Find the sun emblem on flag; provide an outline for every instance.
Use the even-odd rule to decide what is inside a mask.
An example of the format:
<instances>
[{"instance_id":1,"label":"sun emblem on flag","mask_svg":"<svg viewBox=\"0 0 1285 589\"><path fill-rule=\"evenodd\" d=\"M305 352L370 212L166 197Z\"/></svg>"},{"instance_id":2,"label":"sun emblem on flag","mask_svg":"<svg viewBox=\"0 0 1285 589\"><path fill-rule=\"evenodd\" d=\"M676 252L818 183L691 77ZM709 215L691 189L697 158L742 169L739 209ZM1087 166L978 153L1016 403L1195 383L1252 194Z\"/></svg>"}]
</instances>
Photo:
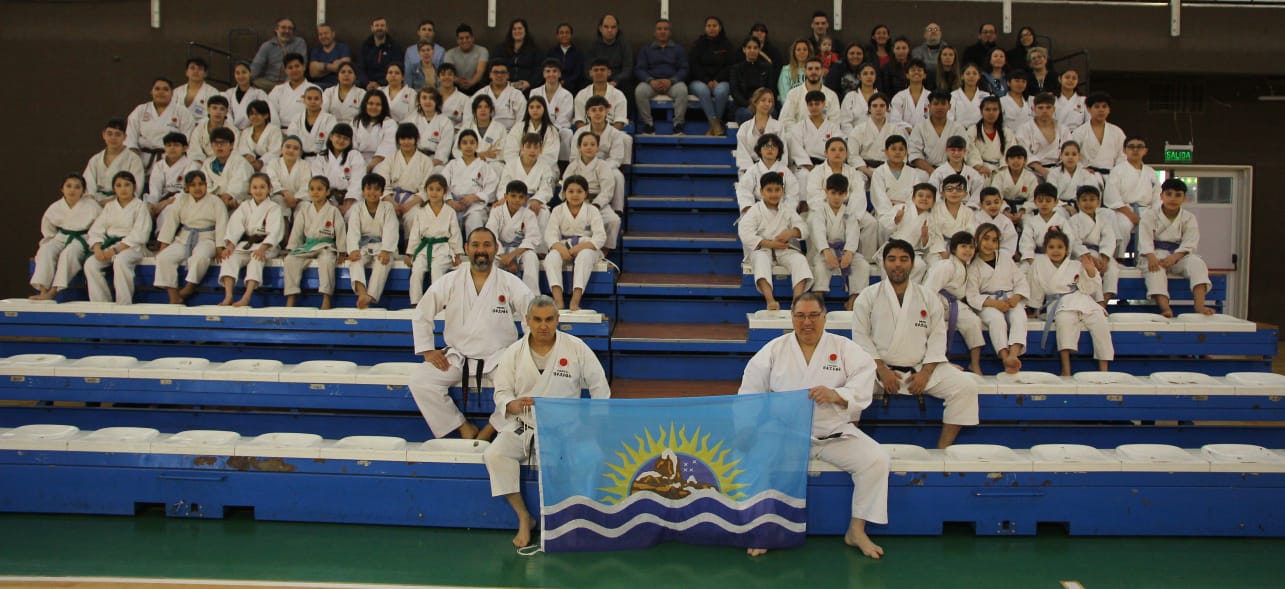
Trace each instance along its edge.
<instances>
[{"instance_id":1,"label":"sun emblem on flag","mask_svg":"<svg viewBox=\"0 0 1285 589\"><path fill-rule=\"evenodd\" d=\"M655 437L648 428L640 435L635 435L636 447L626 441L621 444L623 449L615 452L619 462L607 462L608 471L602 475L613 484L598 489L605 492L602 502L614 505L634 494L645 492L654 493L669 499L681 499L701 490L711 490L735 500L747 498L740 490L750 485L736 482L736 478L745 471L735 468L741 460L727 460L731 449L724 449L722 440L710 447L710 434L702 435L698 427L689 438L685 426L676 431L672 422L667 431L662 426Z\"/></svg>"}]
</instances>

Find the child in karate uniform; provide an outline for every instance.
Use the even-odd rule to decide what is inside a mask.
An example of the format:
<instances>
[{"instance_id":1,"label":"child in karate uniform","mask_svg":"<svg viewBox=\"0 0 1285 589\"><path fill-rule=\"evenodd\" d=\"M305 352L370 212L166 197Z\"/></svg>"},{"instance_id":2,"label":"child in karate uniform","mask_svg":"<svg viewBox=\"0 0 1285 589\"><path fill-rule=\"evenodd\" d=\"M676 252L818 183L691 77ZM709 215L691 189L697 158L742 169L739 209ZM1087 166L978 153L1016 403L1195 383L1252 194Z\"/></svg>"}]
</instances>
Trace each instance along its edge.
<instances>
[{"instance_id":1,"label":"child in karate uniform","mask_svg":"<svg viewBox=\"0 0 1285 589\"><path fill-rule=\"evenodd\" d=\"M33 300L51 300L81 271L89 249L86 236L102 209L91 194L86 193L86 182L83 176L73 173L64 180L61 191L62 197L47 208L41 220L41 240L35 258L35 266L30 283L39 293L28 297Z\"/></svg>"},{"instance_id":2,"label":"child in karate uniform","mask_svg":"<svg viewBox=\"0 0 1285 589\"><path fill-rule=\"evenodd\" d=\"M462 236L455 212L446 202L446 196L449 190L447 179L439 174L434 174L425 182L424 191L427 203L415 210L406 245L405 264L411 267L409 293L412 306L418 303L424 292L424 275L429 274L431 283L435 283L447 272L459 264L464 253Z\"/></svg>"},{"instance_id":3,"label":"child in karate uniform","mask_svg":"<svg viewBox=\"0 0 1285 589\"><path fill-rule=\"evenodd\" d=\"M352 289L357 296L356 307L363 310L380 299L389 273L392 257L397 251L399 232L396 212L392 203L384 199L385 183L383 176L376 173L367 173L362 181L363 203L350 207L346 219L346 260ZM370 273L367 281L366 269L369 265Z\"/></svg>"},{"instance_id":4,"label":"child in karate uniform","mask_svg":"<svg viewBox=\"0 0 1285 589\"><path fill-rule=\"evenodd\" d=\"M768 310L776 310L780 307L773 295L773 265L778 263L786 267L790 273L794 299L806 291L814 279L807 260L802 253L799 242L808 238L808 228L796 212L784 204L785 180L781 173L772 171L763 175L759 181L762 200L754 204L742 216L738 225L738 233L745 255L751 266L758 291L762 294Z\"/></svg>"},{"instance_id":5,"label":"child in karate uniform","mask_svg":"<svg viewBox=\"0 0 1285 589\"><path fill-rule=\"evenodd\" d=\"M932 229L931 215L936 199L936 189L931 183L923 182L915 186L911 202L895 204L884 214L880 216L879 221L884 232L890 235L890 240L897 239L911 243L915 250L916 256L910 275L911 282L921 283L928 270L929 260L934 257L940 260L940 255L946 249L939 233Z\"/></svg>"},{"instance_id":6,"label":"child in karate uniform","mask_svg":"<svg viewBox=\"0 0 1285 589\"><path fill-rule=\"evenodd\" d=\"M226 294L219 306L249 306L254 291L263 282L263 270L268 260L275 258L279 252L279 246L285 236L285 225L283 212L279 205L270 198L272 183L267 174L255 173L249 180L249 198L242 202L228 220L221 255L221 266L219 280ZM234 302L233 290L242 266L246 268L244 283L245 289L242 298Z\"/></svg>"},{"instance_id":7,"label":"child in karate uniform","mask_svg":"<svg viewBox=\"0 0 1285 589\"><path fill-rule=\"evenodd\" d=\"M1079 247L1064 207L1058 206L1057 189L1049 183L1042 183L1036 187L1034 201L1036 209L1034 213L1025 216L1019 246L1020 259L1022 263L1029 263L1035 255L1043 253L1043 240L1046 232L1051 229L1066 233L1071 240L1074 248Z\"/></svg>"},{"instance_id":8,"label":"child in karate uniform","mask_svg":"<svg viewBox=\"0 0 1285 589\"><path fill-rule=\"evenodd\" d=\"M968 269L966 298L989 331L991 343L1003 365L1006 373L1017 373L1021 368L1020 355L1024 352L1027 335L1027 319L1025 301L1030 293L1025 274L1012 260L999 255L1000 231L995 225L983 223L976 229L977 254Z\"/></svg>"},{"instance_id":9,"label":"child in karate uniform","mask_svg":"<svg viewBox=\"0 0 1285 589\"><path fill-rule=\"evenodd\" d=\"M1031 291L1030 306L1034 309L1043 309L1045 316L1041 348L1046 346L1048 333L1055 323L1062 376L1072 376L1070 355L1078 349L1079 338L1082 328L1089 331L1093 344L1093 357L1097 360L1100 371L1107 371L1109 361L1115 359L1110 327L1105 310L1093 299L1101 297L1101 274L1090 275L1077 259L1072 259L1068 237L1061 232L1051 231L1045 235L1045 254L1037 256L1030 269L1029 287Z\"/></svg>"},{"instance_id":10,"label":"child in karate uniform","mask_svg":"<svg viewBox=\"0 0 1285 589\"><path fill-rule=\"evenodd\" d=\"M982 208L974 213L975 224L990 223L996 225L1001 232L1000 255L1011 259L1015 258L1018 250L1019 236L1017 229L1006 214L1005 202L996 188L989 186L981 190L981 198ZM977 228L973 227L970 232Z\"/></svg>"},{"instance_id":11,"label":"child in karate uniform","mask_svg":"<svg viewBox=\"0 0 1285 589\"><path fill-rule=\"evenodd\" d=\"M133 300L136 264L145 256L147 243L152 233L152 220L144 202L136 196L137 185L134 176L129 172L121 171L114 176L113 185L116 197L108 202L90 228L87 240L94 255L85 262L84 268L90 300L94 302L110 302L114 299L103 272L110 266L114 274L115 301L119 304L132 304Z\"/></svg>"},{"instance_id":12,"label":"child in karate uniform","mask_svg":"<svg viewBox=\"0 0 1285 589\"><path fill-rule=\"evenodd\" d=\"M228 215L226 206L220 201L207 195L207 185L203 172L191 171L186 175L184 183L186 191L176 196L173 204L167 208L157 238L162 247L155 258L155 286L166 289L170 304L182 304L196 292L197 286L203 279L213 261L221 252ZM178 289L178 266L186 264L187 272L184 285Z\"/></svg>"},{"instance_id":13,"label":"child in karate uniform","mask_svg":"<svg viewBox=\"0 0 1285 589\"><path fill-rule=\"evenodd\" d=\"M492 207L486 227L496 235L499 250L495 262L501 268L515 275L520 273L523 281L533 293L539 293L539 276L540 264L537 252L541 247L542 232L536 215L527 205L527 187L522 181L511 181L506 185L503 206Z\"/></svg>"},{"instance_id":14,"label":"child in karate uniform","mask_svg":"<svg viewBox=\"0 0 1285 589\"><path fill-rule=\"evenodd\" d=\"M295 212L293 225L287 245L288 252L284 267L286 307L294 307L300 293L303 271L315 259L318 275L319 291L322 295L321 310L331 309L331 298L334 292L336 261L340 243L346 243L345 224L342 213L329 201L330 185L324 176L313 177L309 185L309 195L311 202L302 206Z\"/></svg>"},{"instance_id":15,"label":"child in karate uniform","mask_svg":"<svg viewBox=\"0 0 1285 589\"><path fill-rule=\"evenodd\" d=\"M1199 232L1196 216L1181 207L1185 202L1187 186L1182 180L1170 178L1161 185L1161 204L1143 214L1139 227L1139 265L1144 271L1148 297L1154 299L1165 317L1173 317L1173 312L1170 306L1167 277L1169 272L1187 277L1191 285L1196 313L1214 315L1214 310L1206 306L1205 299L1212 284L1209 278L1207 264L1195 253L1199 242Z\"/></svg>"},{"instance_id":16,"label":"child in karate uniform","mask_svg":"<svg viewBox=\"0 0 1285 589\"><path fill-rule=\"evenodd\" d=\"M1118 291L1119 265L1112 256L1116 241L1115 226L1115 212L1101 207L1101 195L1097 188L1090 186L1081 186L1077 192L1077 201L1080 211L1071 217L1070 226L1079 243L1079 250L1071 254L1080 260L1089 275L1101 275L1102 297L1100 302L1104 308Z\"/></svg>"},{"instance_id":17,"label":"child in karate uniform","mask_svg":"<svg viewBox=\"0 0 1285 589\"><path fill-rule=\"evenodd\" d=\"M866 257L858 252L861 239L859 212L844 202L849 200L848 178L841 174L833 174L827 179L825 188L826 200L822 206L809 212L809 244L812 254L813 292L829 293L832 275L842 275L848 295L844 308L850 310L856 298L864 288L870 285L870 267Z\"/></svg>"},{"instance_id":18,"label":"child in karate uniform","mask_svg":"<svg viewBox=\"0 0 1285 589\"><path fill-rule=\"evenodd\" d=\"M559 309L564 308L563 265L573 261L573 288L569 307L571 311L578 311L583 293L594 267L600 258L600 251L606 240L605 228L602 217L596 206L586 204L588 193L588 181L579 176L573 176L564 180L562 194L564 202L553 209L543 237L550 249L544 260L544 268L554 301Z\"/></svg>"},{"instance_id":19,"label":"child in karate uniform","mask_svg":"<svg viewBox=\"0 0 1285 589\"><path fill-rule=\"evenodd\" d=\"M970 361L969 371L981 376L980 355L984 343L981 320L966 302L968 269L976 254L975 239L971 232L961 231L951 236L949 243L950 257L945 261L935 265L929 270L924 283L928 290L940 294L950 330L958 330L969 350Z\"/></svg>"}]
</instances>

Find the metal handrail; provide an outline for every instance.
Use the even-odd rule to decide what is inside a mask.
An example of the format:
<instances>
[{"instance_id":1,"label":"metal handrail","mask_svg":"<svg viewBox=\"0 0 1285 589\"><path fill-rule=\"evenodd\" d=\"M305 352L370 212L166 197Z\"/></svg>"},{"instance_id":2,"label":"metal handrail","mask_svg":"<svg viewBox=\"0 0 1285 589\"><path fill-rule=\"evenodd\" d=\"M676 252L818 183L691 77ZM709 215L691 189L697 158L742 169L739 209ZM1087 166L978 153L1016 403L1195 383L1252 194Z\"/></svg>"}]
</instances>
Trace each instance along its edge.
<instances>
[{"instance_id":1,"label":"metal handrail","mask_svg":"<svg viewBox=\"0 0 1285 589\"><path fill-rule=\"evenodd\" d=\"M188 43L187 56L189 59L198 56L203 57L210 66L209 71L219 71L214 67L215 55L226 61L226 65L227 79L222 79L214 76L210 76L206 79L212 83L220 84L230 87L233 85L232 78L232 66L235 62L231 53L225 50L200 43L192 41Z\"/></svg>"}]
</instances>

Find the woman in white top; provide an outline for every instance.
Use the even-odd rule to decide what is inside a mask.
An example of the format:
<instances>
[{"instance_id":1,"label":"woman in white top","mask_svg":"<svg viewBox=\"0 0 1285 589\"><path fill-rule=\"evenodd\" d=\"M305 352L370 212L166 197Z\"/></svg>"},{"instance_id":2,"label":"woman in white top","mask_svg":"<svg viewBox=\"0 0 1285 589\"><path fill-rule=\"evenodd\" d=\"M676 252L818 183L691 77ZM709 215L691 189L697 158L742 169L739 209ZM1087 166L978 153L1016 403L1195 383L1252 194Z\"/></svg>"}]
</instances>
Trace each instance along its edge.
<instances>
[{"instance_id":1,"label":"woman in white top","mask_svg":"<svg viewBox=\"0 0 1285 589\"><path fill-rule=\"evenodd\" d=\"M405 84L403 66L396 62L388 64L386 72L387 85L380 88L387 98L389 103L390 114L397 123L405 122L415 113L416 101L416 90L410 86Z\"/></svg>"},{"instance_id":2,"label":"woman in white top","mask_svg":"<svg viewBox=\"0 0 1285 589\"><path fill-rule=\"evenodd\" d=\"M449 160L455 132L453 124L447 116L441 114L441 96L438 90L430 87L419 89L417 96L417 111L407 122L415 126L419 132L418 150L432 159L434 166L434 173L439 173L441 168Z\"/></svg>"},{"instance_id":3,"label":"woman in white top","mask_svg":"<svg viewBox=\"0 0 1285 589\"><path fill-rule=\"evenodd\" d=\"M250 124L246 111L249 104L257 100L267 101L268 96L263 90L253 86L250 66L249 62L240 62L235 65L233 70L235 85L222 93L229 102L229 109L228 120L232 126L239 130L247 128Z\"/></svg>"},{"instance_id":4,"label":"woman in white top","mask_svg":"<svg viewBox=\"0 0 1285 589\"><path fill-rule=\"evenodd\" d=\"M238 137L234 154L246 159L256 172L262 171L266 163L279 157L283 137L280 126L272 123L270 105L265 101L256 101L247 106L247 116L251 124Z\"/></svg>"},{"instance_id":5,"label":"woman in white top","mask_svg":"<svg viewBox=\"0 0 1285 589\"><path fill-rule=\"evenodd\" d=\"M388 100L382 91L375 90L366 94L363 111L356 117L352 125L353 133L353 146L362 156L366 163L366 172L373 171L374 167L393 154L396 148L395 139L397 124L391 115Z\"/></svg>"},{"instance_id":6,"label":"woman in white top","mask_svg":"<svg viewBox=\"0 0 1285 589\"><path fill-rule=\"evenodd\" d=\"M849 163L854 165L865 164L857 168L869 178L873 176L874 170L886 160L885 145L888 138L894 135L906 136L909 132L909 128L888 119L889 99L882 91L870 96L868 102L869 116L865 122L853 128L847 138L850 156Z\"/></svg>"},{"instance_id":7,"label":"woman in white top","mask_svg":"<svg viewBox=\"0 0 1285 589\"><path fill-rule=\"evenodd\" d=\"M189 111L180 104L173 100L173 85L167 78L156 78L151 88L151 100L137 106L127 118L125 146L133 150L141 156L145 170L150 170L153 163L164 154L164 137L172 131L186 135L196 126Z\"/></svg>"},{"instance_id":8,"label":"woman in white top","mask_svg":"<svg viewBox=\"0 0 1285 589\"><path fill-rule=\"evenodd\" d=\"M535 134L541 136L543 143L539 159L543 164L556 166L560 149L560 135L557 128L553 124L547 109L547 104L544 98L539 96L532 96L527 101L526 113L521 122L516 124L508 131L503 149L505 162L517 159L523 140L527 134Z\"/></svg>"},{"instance_id":9,"label":"woman in white top","mask_svg":"<svg viewBox=\"0 0 1285 589\"><path fill-rule=\"evenodd\" d=\"M80 272L89 249L85 238L91 226L101 212L101 208L93 198L85 196L86 182L82 175L72 174L65 179L61 191L61 198L47 208L41 220L41 240L35 258L35 267L29 282L39 293L28 297L33 300L52 300Z\"/></svg>"},{"instance_id":10,"label":"woman in white top","mask_svg":"<svg viewBox=\"0 0 1285 589\"><path fill-rule=\"evenodd\" d=\"M324 90L323 95L323 110L334 116L339 122L351 124L361 111L366 93L364 89L356 85L357 73L351 63L346 62L340 65L337 71L338 84Z\"/></svg>"},{"instance_id":11,"label":"woman in white top","mask_svg":"<svg viewBox=\"0 0 1285 589\"><path fill-rule=\"evenodd\" d=\"M869 118L868 103L872 96L878 92L876 86L878 79L878 70L874 64L866 63L860 66L858 73L858 78L860 82L860 87L845 95L840 108L846 119L846 124L851 128L861 125Z\"/></svg>"},{"instance_id":12,"label":"woman in white top","mask_svg":"<svg viewBox=\"0 0 1285 589\"><path fill-rule=\"evenodd\" d=\"M504 125L494 120L494 103L490 97L483 94L473 97L472 104L473 117L464 123L458 130L451 158L458 159L461 155L459 134L466 130L472 130L478 139L476 150L476 156L491 167L497 177L501 175L504 168L503 145L508 130Z\"/></svg>"},{"instance_id":13,"label":"woman in white top","mask_svg":"<svg viewBox=\"0 0 1285 589\"><path fill-rule=\"evenodd\" d=\"M130 172L118 172L113 179L114 198L108 201L103 210L90 228L87 241L93 254L85 263L84 268L90 300L94 302L111 302L113 297L104 275L105 270L109 267L113 269L116 302L120 304L132 304L133 300L136 264L146 255L146 245L151 235L152 221L148 208L142 200L136 197L136 180Z\"/></svg>"},{"instance_id":14,"label":"woman in white top","mask_svg":"<svg viewBox=\"0 0 1285 589\"><path fill-rule=\"evenodd\" d=\"M972 133L967 138L969 142L966 163L988 178L997 170L1004 166L1005 154L1008 148L1014 144L1012 136L1004 126L999 99L993 96L985 96L980 102L980 110L981 120L974 125Z\"/></svg>"}]
</instances>

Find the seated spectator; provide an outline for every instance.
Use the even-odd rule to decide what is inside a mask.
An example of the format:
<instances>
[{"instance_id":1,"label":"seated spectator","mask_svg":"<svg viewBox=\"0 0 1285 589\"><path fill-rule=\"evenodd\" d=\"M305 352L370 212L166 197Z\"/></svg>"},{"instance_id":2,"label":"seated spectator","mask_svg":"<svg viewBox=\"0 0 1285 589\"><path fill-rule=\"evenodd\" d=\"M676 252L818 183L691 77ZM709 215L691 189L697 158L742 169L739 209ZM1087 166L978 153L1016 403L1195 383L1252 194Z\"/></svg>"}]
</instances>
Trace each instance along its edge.
<instances>
[{"instance_id":1,"label":"seated spectator","mask_svg":"<svg viewBox=\"0 0 1285 589\"><path fill-rule=\"evenodd\" d=\"M767 60L775 68L781 67L786 61L782 56L778 48L773 45L768 37L768 28L764 23L758 22L750 28L750 36L756 38L760 43L760 55Z\"/></svg>"},{"instance_id":2,"label":"seated spectator","mask_svg":"<svg viewBox=\"0 0 1285 589\"><path fill-rule=\"evenodd\" d=\"M744 59L731 67L729 71L729 86L734 105L736 106L735 119L738 124L742 123L754 116L752 97L756 95L758 89L767 89L771 92L773 76L772 65L762 53L760 40L753 36L745 38L742 48Z\"/></svg>"},{"instance_id":3,"label":"seated spectator","mask_svg":"<svg viewBox=\"0 0 1285 589\"><path fill-rule=\"evenodd\" d=\"M627 42L620 36L619 21L613 14L605 14L600 18L597 28L597 37L595 43L586 50L584 58L587 68L592 68L594 63L600 59L605 59L609 69L612 74L608 82L614 87L630 88L631 77L634 71L634 56ZM588 75L592 78L592 72L587 70Z\"/></svg>"},{"instance_id":4,"label":"seated spectator","mask_svg":"<svg viewBox=\"0 0 1285 589\"><path fill-rule=\"evenodd\" d=\"M272 118L282 130L306 108L302 97L308 89L317 87L305 79L304 56L297 54L290 54L285 59L287 80L270 91L267 97L267 102L271 109Z\"/></svg>"},{"instance_id":5,"label":"seated spectator","mask_svg":"<svg viewBox=\"0 0 1285 589\"><path fill-rule=\"evenodd\" d=\"M817 10L812 15L809 25L810 32L805 38L810 46L812 54L816 55L820 54L821 44L825 37L831 35L831 22L829 16L825 11Z\"/></svg>"},{"instance_id":6,"label":"seated spectator","mask_svg":"<svg viewBox=\"0 0 1285 589\"><path fill-rule=\"evenodd\" d=\"M336 41L335 35L332 25L322 23L317 26L318 46L312 48L309 54L308 75L309 79L324 90L334 86L338 83L337 73L340 66L346 63L351 64L353 60L349 47L345 44Z\"/></svg>"},{"instance_id":7,"label":"seated spectator","mask_svg":"<svg viewBox=\"0 0 1285 589\"><path fill-rule=\"evenodd\" d=\"M906 88L909 84L906 76L909 63L910 44L905 37L899 37L892 43L892 52L893 58L881 68L880 89L885 92L895 94Z\"/></svg>"},{"instance_id":8,"label":"seated spectator","mask_svg":"<svg viewBox=\"0 0 1285 589\"><path fill-rule=\"evenodd\" d=\"M561 71L561 84L570 92L578 91L584 84L586 79L586 66L583 53L573 44L574 28L568 23L559 23L555 32L557 44L549 48L545 55L545 66L550 58L558 61Z\"/></svg>"},{"instance_id":9,"label":"seated spectator","mask_svg":"<svg viewBox=\"0 0 1285 589\"><path fill-rule=\"evenodd\" d=\"M342 63L337 69L337 84L323 91L323 110L335 117L337 121L350 124L361 111L366 92L356 85L357 75L355 67L350 63Z\"/></svg>"},{"instance_id":10,"label":"seated spectator","mask_svg":"<svg viewBox=\"0 0 1285 589\"><path fill-rule=\"evenodd\" d=\"M273 38L260 45L250 67L251 77L255 86L266 91L286 80L284 58L291 54L307 55L306 42L302 38L294 36L295 26L291 19L282 17L276 21Z\"/></svg>"},{"instance_id":11,"label":"seated spectator","mask_svg":"<svg viewBox=\"0 0 1285 589\"><path fill-rule=\"evenodd\" d=\"M984 23L978 28L977 42L965 49L962 59L962 64L972 64L976 65L980 68L987 64L991 51L996 47L997 27L991 23Z\"/></svg>"},{"instance_id":12,"label":"seated spectator","mask_svg":"<svg viewBox=\"0 0 1285 589\"><path fill-rule=\"evenodd\" d=\"M841 106L836 94L822 83L824 72L819 58L812 57L807 60L805 68L805 82L791 91L784 99L784 104L780 112L780 119L788 131L796 124L808 117L808 109L806 103L806 95L817 90L825 96L824 116L840 125L843 125Z\"/></svg>"},{"instance_id":13,"label":"seated spectator","mask_svg":"<svg viewBox=\"0 0 1285 589\"><path fill-rule=\"evenodd\" d=\"M86 240L90 245L92 254L83 266L91 302L114 302L125 305L132 304L135 286L135 267L147 252L146 246L153 229L152 220L145 203L137 197L136 182L131 172L117 172L113 179L114 197L105 204L102 211L90 227ZM107 268L112 268L115 293L109 288L105 274Z\"/></svg>"},{"instance_id":14,"label":"seated spectator","mask_svg":"<svg viewBox=\"0 0 1285 589\"><path fill-rule=\"evenodd\" d=\"M860 70L866 62L866 54L864 48L858 43L852 43L846 49L843 59L829 67L824 83L842 99L850 92L860 87Z\"/></svg>"},{"instance_id":15,"label":"seated spectator","mask_svg":"<svg viewBox=\"0 0 1285 589\"><path fill-rule=\"evenodd\" d=\"M635 67L635 75L639 82L635 89L636 106L642 123L644 134L653 134L655 130L650 100L658 94L668 95L673 101L674 114L673 125L673 134L683 135L688 98L688 88L686 82L689 70L688 57L682 46L671 41L671 25L668 19L658 19L654 29L654 41L640 50Z\"/></svg>"},{"instance_id":16,"label":"seated spectator","mask_svg":"<svg viewBox=\"0 0 1285 589\"><path fill-rule=\"evenodd\" d=\"M1007 73L1008 67L1007 54L1003 49L997 48L992 51L987 63L982 69L987 91L993 95L1002 96L1008 94L1008 77Z\"/></svg>"},{"instance_id":17,"label":"seated spectator","mask_svg":"<svg viewBox=\"0 0 1285 589\"><path fill-rule=\"evenodd\" d=\"M246 128L249 124L246 114L246 108L251 102L268 99L268 93L252 84L253 78L249 62L238 62L233 69L235 85L223 92L229 106L228 119L231 126L238 130Z\"/></svg>"},{"instance_id":18,"label":"seated spectator","mask_svg":"<svg viewBox=\"0 0 1285 589\"><path fill-rule=\"evenodd\" d=\"M1028 51L1032 48L1037 46L1037 41L1036 34L1032 27L1024 26L1019 29L1016 44L1013 49L1009 50L1006 55L1008 63L1014 65L1027 63L1026 59Z\"/></svg>"},{"instance_id":19,"label":"seated spectator","mask_svg":"<svg viewBox=\"0 0 1285 589\"><path fill-rule=\"evenodd\" d=\"M416 42L407 47L405 52L404 65L406 71L410 72L419 67L422 62L419 44L425 42L429 43L433 50L431 61L434 70L442 65L446 49L435 41L435 22L427 19L420 22L417 28L417 35Z\"/></svg>"},{"instance_id":20,"label":"seated spectator","mask_svg":"<svg viewBox=\"0 0 1285 589\"><path fill-rule=\"evenodd\" d=\"M405 83L405 76L401 63L389 63L385 74L388 84L379 88L389 100L389 112L393 119L399 123L407 119L414 113L416 90Z\"/></svg>"},{"instance_id":21,"label":"seated spectator","mask_svg":"<svg viewBox=\"0 0 1285 589\"><path fill-rule=\"evenodd\" d=\"M924 43L914 48L911 52L911 58L919 58L926 66L927 80L931 80L930 86L935 82L938 72L937 67L938 59L944 48L950 46L942 40L942 27L935 22L930 22L925 26L923 34ZM947 91L953 90L947 87Z\"/></svg>"},{"instance_id":22,"label":"seated spectator","mask_svg":"<svg viewBox=\"0 0 1285 589\"><path fill-rule=\"evenodd\" d=\"M151 88L151 100L136 107L127 118L125 145L136 153L142 158L144 169L150 169L153 162L163 154L164 148L163 138L169 133L176 132L186 135L196 125L188 110L173 102L173 85L167 78L156 78ZM143 176L138 176L136 181L146 186Z\"/></svg>"},{"instance_id":23,"label":"seated spectator","mask_svg":"<svg viewBox=\"0 0 1285 589\"><path fill-rule=\"evenodd\" d=\"M362 43L359 60L357 64L358 84L368 91L387 85L386 72L389 66L394 63L401 63L400 59L403 55L403 50L388 33L388 20L380 16L371 21L371 35Z\"/></svg>"},{"instance_id":24,"label":"seated spectator","mask_svg":"<svg viewBox=\"0 0 1285 589\"><path fill-rule=\"evenodd\" d=\"M542 73L542 57L538 49L528 35L529 28L525 19L520 18L512 21L502 43L491 52L492 61L506 63L509 67L510 83L518 90L523 93L538 84Z\"/></svg>"},{"instance_id":25,"label":"seated spectator","mask_svg":"<svg viewBox=\"0 0 1285 589\"><path fill-rule=\"evenodd\" d=\"M706 17L704 28L704 34L694 42L690 56L691 93L698 97L702 109L709 123L708 136L723 136L724 132L722 124L727 107L730 90L729 78L735 50L727 39L721 20L716 17Z\"/></svg>"},{"instance_id":26,"label":"seated spectator","mask_svg":"<svg viewBox=\"0 0 1285 589\"><path fill-rule=\"evenodd\" d=\"M85 237L102 209L91 194L87 194L85 179L77 174L71 174L64 180L60 198L46 209L41 220L41 236L30 283L39 293L28 297L33 300L51 300L80 273L88 252L88 244Z\"/></svg>"},{"instance_id":27,"label":"seated spectator","mask_svg":"<svg viewBox=\"0 0 1285 589\"><path fill-rule=\"evenodd\" d=\"M1027 54L1026 62L1030 68L1027 74L1027 81L1026 96L1033 96L1042 92L1056 93L1061 89L1056 72L1049 68L1049 57L1047 49L1040 47L1033 47Z\"/></svg>"},{"instance_id":28,"label":"seated spectator","mask_svg":"<svg viewBox=\"0 0 1285 589\"><path fill-rule=\"evenodd\" d=\"M189 111L194 121L198 121L206 117L206 106L208 99L218 94L218 90L206 82L208 63L201 57L192 57L187 60L185 70L187 82L174 89L174 93L180 101L181 105Z\"/></svg>"},{"instance_id":29,"label":"seated spectator","mask_svg":"<svg viewBox=\"0 0 1285 589\"><path fill-rule=\"evenodd\" d=\"M778 77L777 88L778 95L784 99L792 89L803 84L805 77L805 64L812 55L810 45L806 39L796 39L791 46L790 56L788 64L783 64Z\"/></svg>"},{"instance_id":30,"label":"seated spectator","mask_svg":"<svg viewBox=\"0 0 1285 589\"><path fill-rule=\"evenodd\" d=\"M871 31L869 44L865 46L865 51L868 61L874 64L881 69L891 61L893 60L893 52L890 29L886 25L878 24Z\"/></svg>"},{"instance_id":31,"label":"seated spectator","mask_svg":"<svg viewBox=\"0 0 1285 589\"><path fill-rule=\"evenodd\" d=\"M433 43L420 40L415 47L418 58L413 69L407 69L408 76L406 81L407 85L417 90L437 87L437 68L434 64L436 50Z\"/></svg>"},{"instance_id":32,"label":"seated spectator","mask_svg":"<svg viewBox=\"0 0 1285 589\"><path fill-rule=\"evenodd\" d=\"M939 52L935 66L936 74L934 78L930 78L928 86L932 89L940 89L948 92L952 92L961 86L961 67L958 61L957 52L953 47L945 46Z\"/></svg>"},{"instance_id":33,"label":"seated spectator","mask_svg":"<svg viewBox=\"0 0 1285 589\"><path fill-rule=\"evenodd\" d=\"M784 126L776 119L771 116L776 102L772 91L765 86L753 91L750 101L753 111L749 118L742 121L736 135L737 147L734 154L738 172L743 173L760 160L756 148L760 137L770 134L779 137L785 136ZM784 161L789 161L787 154L779 154Z\"/></svg>"},{"instance_id":34,"label":"seated spectator","mask_svg":"<svg viewBox=\"0 0 1285 589\"><path fill-rule=\"evenodd\" d=\"M482 86L490 59L489 52L486 48L475 45L472 27L466 24L460 24L456 30L457 46L447 51L443 61L444 65L448 64L454 67L456 87L468 94L473 92Z\"/></svg>"},{"instance_id":35,"label":"seated spectator","mask_svg":"<svg viewBox=\"0 0 1285 589\"><path fill-rule=\"evenodd\" d=\"M876 87L878 79L878 68L873 64L866 62L859 67L857 73L857 85L842 98L841 109L844 114L845 123L849 128L853 128L863 123L868 117L868 102L878 91ZM844 84L847 85L846 75Z\"/></svg>"}]
</instances>

